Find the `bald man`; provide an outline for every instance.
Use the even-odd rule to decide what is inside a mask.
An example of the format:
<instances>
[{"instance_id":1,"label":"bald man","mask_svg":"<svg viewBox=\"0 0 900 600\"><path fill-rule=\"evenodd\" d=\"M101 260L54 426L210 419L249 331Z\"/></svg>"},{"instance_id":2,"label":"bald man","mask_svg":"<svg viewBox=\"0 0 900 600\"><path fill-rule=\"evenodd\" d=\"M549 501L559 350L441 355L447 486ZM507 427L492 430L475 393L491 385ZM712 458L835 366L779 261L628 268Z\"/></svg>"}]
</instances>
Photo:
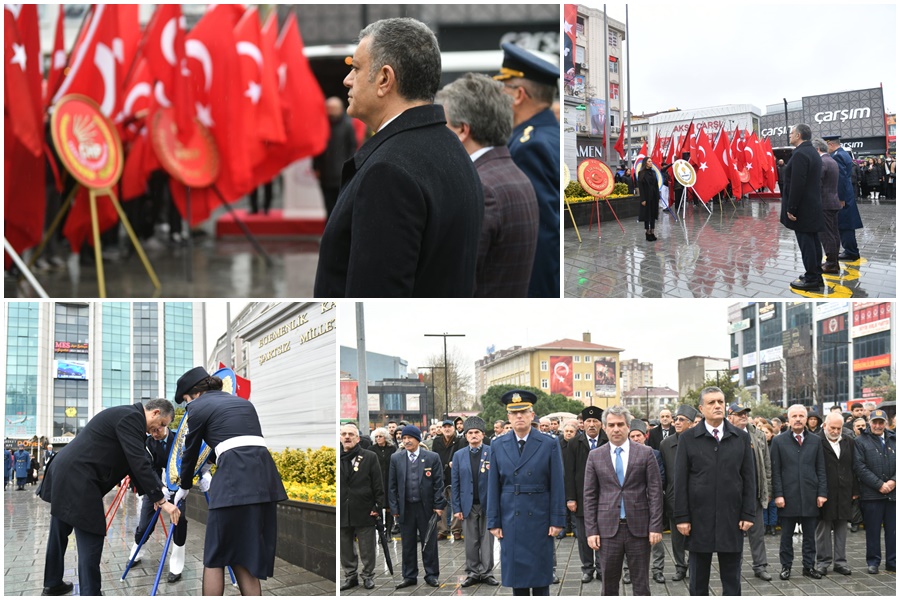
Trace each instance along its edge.
<instances>
[{"instance_id":1,"label":"bald man","mask_svg":"<svg viewBox=\"0 0 900 600\"><path fill-rule=\"evenodd\" d=\"M329 97L326 101L326 109L331 127L331 134L325 151L314 159L314 169L319 179L325 203L327 214L330 215L336 203L341 185L341 173L344 162L356 153L357 145L354 130L350 119L346 114L344 101L337 97Z\"/></svg>"}]
</instances>

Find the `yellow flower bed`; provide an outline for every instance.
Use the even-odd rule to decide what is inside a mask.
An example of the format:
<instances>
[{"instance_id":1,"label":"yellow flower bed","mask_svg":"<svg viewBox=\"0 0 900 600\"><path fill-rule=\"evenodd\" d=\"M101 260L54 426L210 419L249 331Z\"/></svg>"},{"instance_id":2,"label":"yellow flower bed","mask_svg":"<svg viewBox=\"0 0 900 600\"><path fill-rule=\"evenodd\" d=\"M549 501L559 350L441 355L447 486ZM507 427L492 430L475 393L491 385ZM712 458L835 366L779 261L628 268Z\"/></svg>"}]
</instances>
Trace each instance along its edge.
<instances>
[{"instance_id":1,"label":"yellow flower bed","mask_svg":"<svg viewBox=\"0 0 900 600\"><path fill-rule=\"evenodd\" d=\"M589 202L593 202L595 198L591 196L579 196L577 197L566 197L566 199L569 203L573 204ZM605 198L601 199L601 201L604 201L616 199L631 197L630 195L621 195L613 194Z\"/></svg>"},{"instance_id":2,"label":"yellow flower bed","mask_svg":"<svg viewBox=\"0 0 900 600\"><path fill-rule=\"evenodd\" d=\"M302 484L291 482L284 482L286 492L290 500L299 501L332 506L336 506L336 488L333 486L309 484Z\"/></svg>"},{"instance_id":3,"label":"yellow flower bed","mask_svg":"<svg viewBox=\"0 0 900 600\"><path fill-rule=\"evenodd\" d=\"M273 459L280 474L289 498L294 500L334 506L336 502L336 449L323 446L316 450L311 449L301 450L289 448L279 452L271 452Z\"/></svg>"}]
</instances>

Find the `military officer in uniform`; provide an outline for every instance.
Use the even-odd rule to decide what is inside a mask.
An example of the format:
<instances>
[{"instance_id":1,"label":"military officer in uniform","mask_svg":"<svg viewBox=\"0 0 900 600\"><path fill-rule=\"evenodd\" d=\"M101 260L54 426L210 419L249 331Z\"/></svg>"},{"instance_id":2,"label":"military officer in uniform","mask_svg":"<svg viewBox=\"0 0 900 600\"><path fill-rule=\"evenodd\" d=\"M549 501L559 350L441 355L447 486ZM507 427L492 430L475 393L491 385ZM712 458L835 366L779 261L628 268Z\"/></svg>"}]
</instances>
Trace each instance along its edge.
<instances>
[{"instance_id":1,"label":"military officer in uniform","mask_svg":"<svg viewBox=\"0 0 900 600\"><path fill-rule=\"evenodd\" d=\"M16 476L17 491L24 490L28 474L31 468L32 457L30 453L24 448L24 444L19 441L17 450L14 454L14 461Z\"/></svg>"},{"instance_id":2,"label":"military officer in uniform","mask_svg":"<svg viewBox=\"0 0 900 600\"><path fill-rule=\"evenodd\" d=\"M493 553L494 541L486 526L486 516L488 485L488 474L491 463L491 447L484 443L485 431L485 423L481 418L472 416L463 422L463 434L468 443L466 447L457 450L453 456L451 474L452 505L455 511L454 518L462 524L465 547L467 577L460 587L469 587L480 582L496 587L500 584L493 576L494 557Z\"/></svg>"},{"instance_id":3,"label":"military officer in uniform","mask_svg":"<svg viewBox=\"0 0 900 600\"><path fill-rule=\"evenodd\" d=\"M210 499L203 560L204 567L202 591L204 595L222 595L224 591L224 568L230 564L242 595L261 595L260 580L274 575L275 546L277 536L276 503L288 499L280 476L266 444L255 408L250 401L222 391L222 380L209 374L201 367L195 367L178 379L175 395L177 403L188 402L189 430L185 440L180 475L180 487L175 497L176 506L191 489L202 440L212 449L216 458L216 474L212 479L209 490Z\"/></svg>"},{"instance_id":4,"label":"military officer in uniform","mask_svg":"<svg viewBox=\"0 0 900 600\"><path fill-rule=\"evenodd\" d=\"M539 229L536 253L529 289L528 297L559 297L559 282L560 160L560 144L559 123L550 108L558 92L559 67L510 42L502 44L504 56L501 72L493 78L503 82L507 92L513 97L514 128L508 145L513 161L526 175L533 185L539 206Z\"/></svg>"},{"instance_id":5,"label":"military officer in uniform","mask_svg":"<svg viewBox=\"0 0 900 600\"><path fill-rule=\"evenodd\" d=\"M492 445L492 462L489 476L487 527L501 543L502 585L513 588L513 595L548 595L553 576L553 553L555 536L565 527L566 513L564 480L560 446L556 440L532 429L531 424L534 418L533 404L537 401L534 393L523 390L510 390L500 400L506 405L513 432L496 439Z\"/></svg>"},{"instance_id":6,"label":"military officer in uniform","mask_svg":"<svg viewBox=\"0 0 900 600\"><path fill-rule=\"evenodd\" d=\"M856 242L855 230L863 227L856 201L856 194L851 179L853 164L849 155L841 146L840 135L822 136L828 147L828 151L839 167L838 194L842 207L838 214L838 225L843 251L837 258L842 261L857 261L861 256Z\"/></svg>"}]
</instances>

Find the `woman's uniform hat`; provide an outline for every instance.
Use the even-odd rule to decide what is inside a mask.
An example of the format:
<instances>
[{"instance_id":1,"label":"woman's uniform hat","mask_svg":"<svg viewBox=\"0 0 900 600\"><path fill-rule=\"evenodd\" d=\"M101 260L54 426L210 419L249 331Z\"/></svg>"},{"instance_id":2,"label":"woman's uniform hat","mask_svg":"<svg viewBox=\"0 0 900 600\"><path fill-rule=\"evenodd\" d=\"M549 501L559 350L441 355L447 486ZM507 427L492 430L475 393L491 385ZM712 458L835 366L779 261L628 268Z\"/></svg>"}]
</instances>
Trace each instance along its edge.
<instances>
[{"instance_id":1,"label":"woman's uniform hat","mask_svg":"<svg viewBox=\"0 0 900 600\"><path fill-rule=\"evenodd\" d=\"M193 368L184 374L178 379L175 394L175 401L178 405L184 402L184 396L191 389L205 378L209 377L209 373L202 367L198 366Z\"/></svg>"}]
</instances>

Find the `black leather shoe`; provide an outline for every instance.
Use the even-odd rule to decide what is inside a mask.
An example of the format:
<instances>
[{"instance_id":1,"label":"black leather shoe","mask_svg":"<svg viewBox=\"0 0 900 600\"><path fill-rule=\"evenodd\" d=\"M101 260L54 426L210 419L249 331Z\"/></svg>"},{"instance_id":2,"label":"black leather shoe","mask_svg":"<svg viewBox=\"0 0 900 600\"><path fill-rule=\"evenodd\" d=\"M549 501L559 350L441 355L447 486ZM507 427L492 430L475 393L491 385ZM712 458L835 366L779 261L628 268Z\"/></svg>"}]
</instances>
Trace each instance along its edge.
<instances>
[{"instance_id":1,"label":"black leather shoe","mask_svg":"<svg viewBox=\"0 0 900 600\"><path fill-rule=\"evenodd\" d=\"M824 287L824 283L820 281L818 282L808 282L799 278L790 283L790 287L794 289L803 290L805 291L810 290L816 290L820 289Z\"/></svg>"},{"instance_id":2,"label":"black leather shoe","mask_svg":"<svg viewBox=\"0 0 900 600\"><path fill-rule=\"evenodd\" d=\"M791 575L791 568L789 567L783 567L782 570L779 575L781 580L789 580Z\"/></svg>"},{"instance_id":3,"label":"black leather shoe","mask_svg":"<svg viewBox=\"0 0 900 600\"><path fill-rule=\"evenodd\" d=\"M680 581L684 579L686 575L686 571L681 570L677 570L675 574L672 578L672 581Z\"/></svg>"},{"instance_id":4,"label":"black leather shoe","mask_svg":"<svg viewBox=\"0 0 900 600\"><path fill-rule=\"evenodd\" d=\"M822 575L818 571L814 569L809 569L804 567L802 570L802 575L809 578L818 580L822 579Z\"/></svg>"},{"instance_id":5,"label":"black leather shoe","mask_svg":"<svg viewBox=\"0 0 900 600\"><path fill-rule=\"evenodd\" d=\"M859 528L859 524L854 524L856 523L852 524L851 523L850 529L851 533L855 533L858 532Z\"/></svg>"},{"instance_id":6,"label":"black leather shoe","mask_svg":"<svg viewBox=\"0 0 900 600\"><path fill-rule=\"evenodd\" d=\"M73 590L74 584L70 582L64 582L55 586L43 588L41 595L46 596L54 596L63 595L67 594Z\"/></svg>"},{"instance_id":7,"label":"black leather shoe","mask_svg":"<svg viewBox=\"0 0 900 600\"><path fill-rule=\"evenodd\" d=\"M461 584L461 587L467 588L478 583L479 581L476 577L472 576L468 576Z\"/></svg>"},{"instance_id":8,"label":"black leather shoe","mask_svg":"<svg viewBox=\"0 0 900 600\"><path fill-rule=\"evenodd\" d=\"M867 567L867 573L870 574L878 574L878 566L871 565Z\"/></svg>"},{"instance_id":9,"label":"black leather shoe","mask_svg":"<svg viewBox=\"0 0 900 600\"><path fill-rule=\"evenodd\" d=\"M432 587L439 587L439 584L437 578L433 576L428 576L424 578L426 584Z\"/></svg>"},{"instance_id":10,"label":"black leather shoe","mask_svg":"<svg viewBox=\"0 0 900 600\"><path fill-rule=\"evenodd\" d=\"M817 568L816 570L819 574L823 576L823 577L827 575L827 568Z\"/></svg>"},{"instance_id":11,"label":"black leather shoe","mask_svg":"<svg viewBox=\"0 0 900 600\"><path fill-rule=\"evenodd\" d=\"M358 579L355 577L349 578L344 580L341 585L340 590L344 591L358 586Z\"/></svg>"},{"instance_id":12,"label":"black leather shoe","mask_svg":"<svg viewBox=\"0 0 900 600\"><path fill-rule=\"evenodd\" d=\"M484 583L491 586L499 586L500 582L495 579L494 576L488 576L480 580Z\"/></svg>"},{"instance_id":13,"label":"black leather shoe","mask_svg":"<svg viewBox=\"0 0 900 600\"><path fill-rule=\"evenodd\" d=\"M850 568L846 566L840 565L842 566L835 566L833 570L837 573L847 576L851 575L852 572Z\"/></svg>"},{"instance_id":14,"label":"black leather shoe","mask_svg":"<svg viewBox=\"0 0 900 600\"><path fill-rule=\"evenodd\" d=\"M885 570L886 572L890 572L892 573L896 572L896 568L895 565L886 565Z\"/></svg>"},{"instance_id":15,"label":"black leather shoe","mask_svg":"<svg viewBox=\"0 0 900 600\"><path fill-rule=\"evenodd\" d=\"M560 579L554 571L553 576L552 583L554 584L558 584L560 583Z\"/></svg>"},{"instance_id":16,"label":"black leather shoe","mask_svg":"<svg viewBox=\"0 0 900 600\"><path fill-rule=\"evenodd\" d=\"M762 570L755 573L755 576L760 579L764 581L772 581L772 577L766 570Z\"/></svg>"},{"instance_id":17,"label":"black leather shoe","mask_svg":"<svg viewBox=\"0 0 900 600\"><path fill-rule=\"evenodd\" d=\"M167 577L167 583L174 583L182 579L182 573L176 574L170 572Z\"/></svg>"},{"instance_id":18,"label":"black leather shoe","mask_svg":"<svg viewBox=\"0 0 900 600\"><path fill-rule=\"evenodd\" d=\"M404 579L401 583L396 585L394 589L400 589L412 586L414 586L417 584L417 580L413 579Z\"/></svg>"},{"instance_id":19,"label":"black leather shoe","mask_svg":"<svg viewBox=\"0 0 900 600\"><path fill-rule=\"evenodd\" d=\"M593 579L593 575L589 573L585 573L582 575L581 582L584 583L588 583L592 581Z\"/></svg>"},{"instance_id":20,"label":"black leather shoe","mask_svg":"<svg viewBox=\"0 0 900 600\"><path fill-rule=\"evenodd\" d=\"M860 256L854 256L843 252L839 254L838 259L840 261L849 261L851 262L856 261L860 259Z\"/></svg>"},{"instance_id":21,"label":"black leather shoe","mask_svg":"<svg viewBox=\"0 0 900 600\"><path fill-rule=\"evenodd\" d=\"M623 576L623 582L626 584L630 584L632 583L630 573L631 572L627 573Z\"/></svg>"},{"instance_id":22,"label":"black leather shoe","mask_svg":"<svg viewBox=\"0 0 900 600\"><path fill-rule=\"evenodd\" d=\"M363 585L365 589L373 589L375 586L374 578L370 577L364 577L363 580Z\"/></svg>"},{"instance_id":23,"label":"black leather shoe","mask_svg":"<svg viewBox=\"0 0 900 600\"><path fill-rule=\"evenodd\" d=\"M665 582L665 578L661 572L657 572L653 574L653 581L657 583L664 584Z\"/></svg>"}]
</instances>

